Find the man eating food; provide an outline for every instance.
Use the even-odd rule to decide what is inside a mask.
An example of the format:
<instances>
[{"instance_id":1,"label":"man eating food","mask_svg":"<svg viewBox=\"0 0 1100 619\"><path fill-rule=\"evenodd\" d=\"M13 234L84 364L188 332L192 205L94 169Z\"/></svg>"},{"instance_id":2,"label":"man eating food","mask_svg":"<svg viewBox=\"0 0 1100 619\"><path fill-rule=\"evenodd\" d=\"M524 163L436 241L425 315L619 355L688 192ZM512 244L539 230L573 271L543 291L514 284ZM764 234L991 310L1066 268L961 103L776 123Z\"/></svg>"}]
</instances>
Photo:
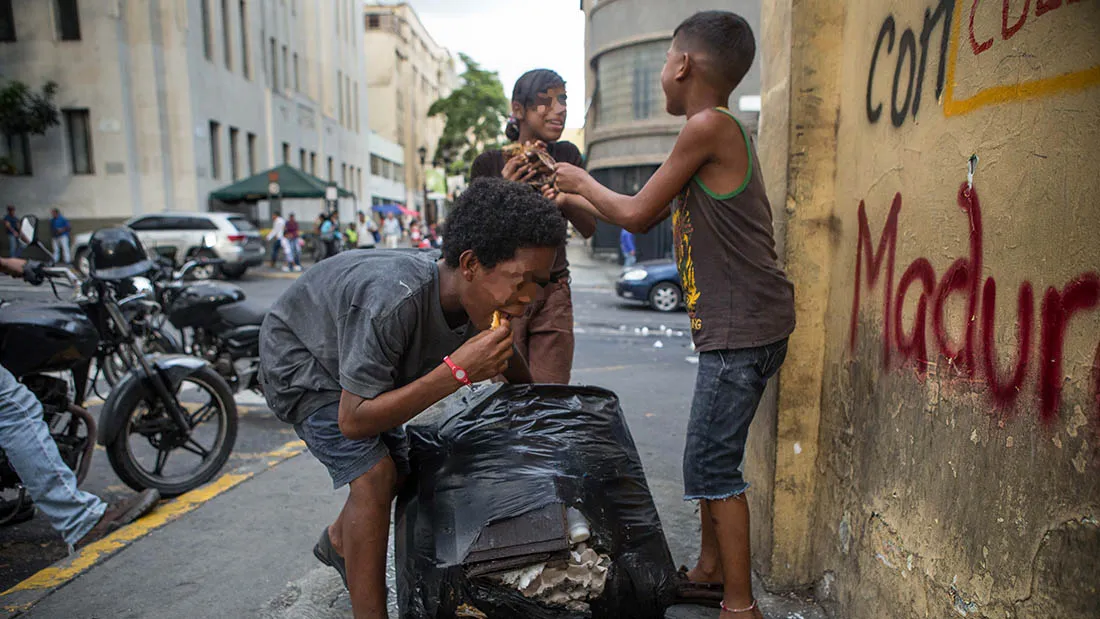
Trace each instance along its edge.
<instances>
[{"instance_id":1,"label":"man eating food","mask_svg":"<svg viewBox=\"0 0 1100 619\"><path fill-rule=\"evenodd\" d=\"M339 571L349 589L355 618L386 618L385 563L392 501L399 481L409 472L408 447L403 425L428 407L466 385L502 374L512 382L528 382L531 376L518 356L514 359L510 318L521 316L542 287L549 283L556 250L565 240L565 223L557 206L522 185L498 179L478 179L464 191L450 215L441 253L404 251L344 252L311 268L280 297L263 323L261 337L261 374L267 403L280 419L292 424L313 455L326 467L336 488L349 485L350 493L337 519L324 530L313 554Z\"/></svg>"}]
</instances>

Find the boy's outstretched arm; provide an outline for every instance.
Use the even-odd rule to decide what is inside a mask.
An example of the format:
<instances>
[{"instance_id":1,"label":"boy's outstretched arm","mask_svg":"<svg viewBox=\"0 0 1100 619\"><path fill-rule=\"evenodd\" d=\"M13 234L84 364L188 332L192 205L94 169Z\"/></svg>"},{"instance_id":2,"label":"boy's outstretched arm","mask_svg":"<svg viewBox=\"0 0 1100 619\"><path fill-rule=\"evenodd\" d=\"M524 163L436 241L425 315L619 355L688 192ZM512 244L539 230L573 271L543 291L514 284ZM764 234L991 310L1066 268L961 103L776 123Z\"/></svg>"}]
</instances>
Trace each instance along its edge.
<instances>
[{"instance_id":1,"label":"boy's outstretched arm","mask_svg":"<svg viewBox=\"0 0 1100 619\"><path fill-rule=\"evenodd\" d=\"M713 114L698 114L690 119L680 134L670 156L636 196L628 196L617 193L601 185L584 170L566 163L559 163L556 167L556 187L561 191L580 195L586 199L609 221L635 233L645 233L666 212L669 204L701 167L709 161L714 152L715 131L721 119Z\"/></svg>"}]
</instances>

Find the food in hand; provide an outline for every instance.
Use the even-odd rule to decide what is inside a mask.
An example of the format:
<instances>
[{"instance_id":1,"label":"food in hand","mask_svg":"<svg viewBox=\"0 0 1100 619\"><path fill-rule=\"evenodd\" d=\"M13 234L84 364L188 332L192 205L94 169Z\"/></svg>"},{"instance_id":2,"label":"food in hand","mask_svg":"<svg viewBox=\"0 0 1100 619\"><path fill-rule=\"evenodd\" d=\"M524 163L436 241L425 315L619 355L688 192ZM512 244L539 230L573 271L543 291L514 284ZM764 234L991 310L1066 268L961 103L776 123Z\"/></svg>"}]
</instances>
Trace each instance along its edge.
<instances>
[{"instance_id":1,"label":"food in hand","mask_svg":"<svg viewBox=\"0 0 1100 619\"><path fill-rule=\"evenodd\" d=\"M491 329L496 329L501 325L501 321L502 315L500 311L494 311L492 316Z\"/></svg>"},{"instance_id":2,"label":"food in hand","mask_svg":"<svg viewBox=\"0 0 1100 619\"><path fill-rule=\"evenodd\" d=\"M535 171L534 175L525 182L536 188L540 188L553 182L554 170L556 163L555 159L548 153L543 142L531 142L522 144L518 143L509 144L503 148L503 154L509 159L519 157Z\"/></svg>"}]
</instances>

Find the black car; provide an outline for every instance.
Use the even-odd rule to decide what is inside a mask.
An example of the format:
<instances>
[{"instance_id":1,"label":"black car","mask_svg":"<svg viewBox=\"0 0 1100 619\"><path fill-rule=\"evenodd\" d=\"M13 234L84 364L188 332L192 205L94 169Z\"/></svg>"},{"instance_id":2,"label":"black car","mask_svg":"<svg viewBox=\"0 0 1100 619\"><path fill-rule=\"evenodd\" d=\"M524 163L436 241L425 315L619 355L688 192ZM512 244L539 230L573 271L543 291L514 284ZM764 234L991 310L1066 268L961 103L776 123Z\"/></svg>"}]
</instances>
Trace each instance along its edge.
<instances>
[{"instance_id":1,"label":"black car","mask_svg":"<svg viewBox=\"0 0 1100 619\"><path fill-rule=\"evenodd\" d=\"M642 262L624 269L616 285L616 290L619 297L644 302L654 309L663 312L671 312L680 309L683 304L682 286L676 264L671 260L666 259Z\"/></svg>"}]
</instances>

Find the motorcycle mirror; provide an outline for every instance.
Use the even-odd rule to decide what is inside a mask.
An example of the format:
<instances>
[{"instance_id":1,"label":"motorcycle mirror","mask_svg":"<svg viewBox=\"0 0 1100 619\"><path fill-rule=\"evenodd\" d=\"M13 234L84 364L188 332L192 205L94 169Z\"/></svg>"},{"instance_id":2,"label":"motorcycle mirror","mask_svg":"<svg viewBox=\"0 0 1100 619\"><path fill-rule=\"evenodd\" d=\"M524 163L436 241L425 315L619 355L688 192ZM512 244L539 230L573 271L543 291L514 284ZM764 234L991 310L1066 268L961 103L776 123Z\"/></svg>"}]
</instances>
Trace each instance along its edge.
<instances>
[{"instance_id":1,"label":"motorcycle mirror","mask_svg":"<svg viewBox=\"0 0 1100 619\"><path fill-rule=\"evenodd\" d=\"M31 215L26 215L20 218L20 234L24 243L28 245L32 245L37 243L38 239L37 226L38 228L38 217Z\"/></svg>"}]
</instances>

